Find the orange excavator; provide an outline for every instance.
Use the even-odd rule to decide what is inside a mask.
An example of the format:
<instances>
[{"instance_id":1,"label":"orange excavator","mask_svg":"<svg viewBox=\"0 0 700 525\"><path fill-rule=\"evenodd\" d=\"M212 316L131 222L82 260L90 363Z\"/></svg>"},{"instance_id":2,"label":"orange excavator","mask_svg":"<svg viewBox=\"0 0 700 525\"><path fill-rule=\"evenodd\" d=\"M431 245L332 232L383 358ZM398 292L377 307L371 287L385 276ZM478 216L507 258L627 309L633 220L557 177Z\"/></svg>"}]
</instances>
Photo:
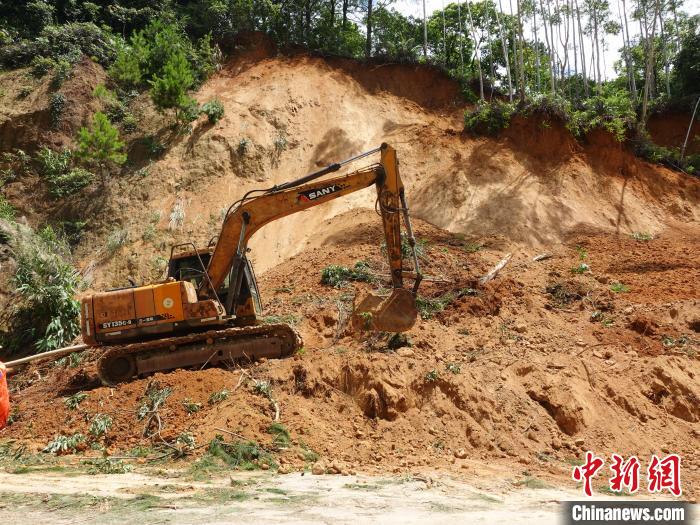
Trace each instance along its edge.
<instances>
[{"instance_id":1,"label":"orange excavator","mask_svg":"<svg viewBox=\"0 0 700 525\"><path fill-rule=\"evenodd\" d=\"M83 339L86 344L105 348L98 362L98 373L105 384L112 385L152 372L260 358L281 358L292 354L302 346L301 337L287 324L259 324L258 319L262 311L260 298L253 268L247 256L249 239L261 227L283 217L305 210L373 185L377 192L376 208L382 219L393 290L389 296L381 298L370 293L358 304L353 313L353 326L365 329L392 332L407 331L417 319L416 296L421 277L412 228L395 150L385 143L380 147L327 167L304 177L266 189L249 191L228 209L219 236L200 250L190 243L172 246L166 280L155 284L111 290L84 297L81 302L81 324ZM380 152L380 162L344 175L322 179L326 175L338 171L345 165ZM413 250L413 272L404 271L401 249L402 237L401 220L405 227L404 237ZM404 278L413 278L412 289L404 289Z\"/></svg>"}]
</instances>

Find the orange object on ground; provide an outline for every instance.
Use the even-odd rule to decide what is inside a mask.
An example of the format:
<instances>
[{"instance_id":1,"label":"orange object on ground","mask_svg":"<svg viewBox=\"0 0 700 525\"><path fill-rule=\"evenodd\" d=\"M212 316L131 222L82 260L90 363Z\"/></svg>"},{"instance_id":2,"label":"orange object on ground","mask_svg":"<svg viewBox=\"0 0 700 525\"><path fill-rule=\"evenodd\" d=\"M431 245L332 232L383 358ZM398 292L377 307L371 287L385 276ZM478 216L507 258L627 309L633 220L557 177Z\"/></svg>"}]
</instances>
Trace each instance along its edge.
<instances>
[{"instance_id":1,"label":"orange object on ground","mask_svg":"<svg viewBox=\"0 0 700 525\"><path fill-rule=\"evenodd\" d=\"M0 430L4 428L6 425L10 410L9 403L9 395L6 378L6 366L0 361Z\"/></svg>"}]
</instances>

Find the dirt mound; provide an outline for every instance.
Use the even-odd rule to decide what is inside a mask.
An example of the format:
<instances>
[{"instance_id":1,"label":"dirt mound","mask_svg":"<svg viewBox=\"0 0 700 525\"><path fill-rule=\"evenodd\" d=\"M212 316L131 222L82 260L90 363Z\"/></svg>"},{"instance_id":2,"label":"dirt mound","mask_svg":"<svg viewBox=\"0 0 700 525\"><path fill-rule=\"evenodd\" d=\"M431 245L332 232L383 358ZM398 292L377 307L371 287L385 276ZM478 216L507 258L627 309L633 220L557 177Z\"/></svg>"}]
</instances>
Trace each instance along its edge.
<instances>
[{"instance_id":1,"label":"dirt mound","mask_svg":"<svg viewBox=\"0 0 700 525\"><path fill-rule=\"evenodd\" d=\"M371 211L354 210L324 224L324 241L260 276L268 322L292 322L303 335L306 348L291 359L258 362L242 369L181 370L135 381L112 389L95 386L93 362L87 356L78 370L41 366L14 379L17 421L2 434L40 448L57 433L84 433L97 412L114 418L105 443L111 453L128 454L133 448L158 446L160 439L143 437L146 421L137 418L150 381L173 390L160 411L163 439L171 440L188 431L203 445L220 433L232 439L254 440L273 452L284 469L301 469L318 457L340 469L404 473L418 468L466 470L470 460L480 459L551 476L570 477L570 462L588 449L645 457L664 448L684 455L684 490L691 495L698 489L698 407L699 341L687 322L698 317L697 289L689 288L687 295L672 302L644 291L659 280L686 277L686 287L696 286L683 263L687 254L699 252L696 229L667 230L655 241L634 241L612 234L582 235L552 249L551 258L534 263L534 251L493 237L466 240L417 220L417 232L424 248L423 262L428 279L422 289L424 318L409 334L409 346L391 349L387 334L347 334L344 329L353 299L368 289L386 286L381 277L377 283L350 283L337 289L320 285L320 269L329 263L349 265L363 259L377 276L385 273L378 220ZM584 256L591 273L574 276L579 290L568 303L552 302L551 283L572 281L571 271ZM499 277L484 287L474 284L508 250L516 254ZM276 411L292 438L280 450L271 427ZM671 267L660 272L631 269L646 268L657 250L663 250ZM608 266L613 248L626 251L629 268ZM66 407L63 399L81 389L89 395L74 411ZM628 284L629 292L610 292L613 282ZM184 401L201 404L198 411L189 413ZM640 323L653 324L654 330L639 330ZM229 393L217 403L215 394L225 390Z\"/></svg>"}]
</instances>

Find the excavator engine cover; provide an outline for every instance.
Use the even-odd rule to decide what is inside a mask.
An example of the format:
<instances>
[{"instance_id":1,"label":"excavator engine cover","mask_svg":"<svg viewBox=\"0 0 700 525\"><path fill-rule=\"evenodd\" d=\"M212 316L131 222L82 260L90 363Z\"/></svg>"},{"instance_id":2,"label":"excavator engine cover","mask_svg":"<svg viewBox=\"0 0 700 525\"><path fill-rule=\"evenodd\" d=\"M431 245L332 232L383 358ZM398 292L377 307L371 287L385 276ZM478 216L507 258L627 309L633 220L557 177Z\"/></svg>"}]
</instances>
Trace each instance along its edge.
<instances>
[{"instance_id":1,"label":"excavator engine cover","mask_svg":"<svg viewBox=\"0 0 700 525\"><path fill-rule=\"evenodd\" d=\"M390 332L403 332L412 328L417 320L416 298L409 290L398 288L393 290L392 294L388 297L383 298L370 293L366 295L354 310L352 318L352 327L358 330L372 330Z\"/></svg>"}]
</instances>

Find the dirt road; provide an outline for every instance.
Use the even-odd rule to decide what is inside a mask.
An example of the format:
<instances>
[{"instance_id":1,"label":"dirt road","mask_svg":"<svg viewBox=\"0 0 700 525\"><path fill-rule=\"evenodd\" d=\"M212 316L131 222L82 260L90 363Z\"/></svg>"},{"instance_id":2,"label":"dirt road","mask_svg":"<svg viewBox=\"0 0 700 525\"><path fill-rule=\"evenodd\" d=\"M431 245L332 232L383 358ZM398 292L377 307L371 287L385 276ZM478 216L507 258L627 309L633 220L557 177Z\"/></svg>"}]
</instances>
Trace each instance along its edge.
<instances>
[{"instance_id":1,"label":"dirt road","mask_svg":"<svg viewBox=\"0 0 700 525\"><path fill-rule=\"evenodd\" d=\"M425 476L411 477L321 476L296 474L279 476L260 472L253 474L235 472L231 478L218 478L205 483L169 478L167 472L157 476L130 473L126 475L44 474L16 474L0 473L0 520L4 523L27 523L29 515L33 524L70 524L217 523L359 523L474 523L509 524L515 521L533 524L557 524L560 519L559 501L578 498L580 493L542 486L513 488L504 481L496 481L489 491L440 475L436 478Z\"/></svg>"}]
</instances>

